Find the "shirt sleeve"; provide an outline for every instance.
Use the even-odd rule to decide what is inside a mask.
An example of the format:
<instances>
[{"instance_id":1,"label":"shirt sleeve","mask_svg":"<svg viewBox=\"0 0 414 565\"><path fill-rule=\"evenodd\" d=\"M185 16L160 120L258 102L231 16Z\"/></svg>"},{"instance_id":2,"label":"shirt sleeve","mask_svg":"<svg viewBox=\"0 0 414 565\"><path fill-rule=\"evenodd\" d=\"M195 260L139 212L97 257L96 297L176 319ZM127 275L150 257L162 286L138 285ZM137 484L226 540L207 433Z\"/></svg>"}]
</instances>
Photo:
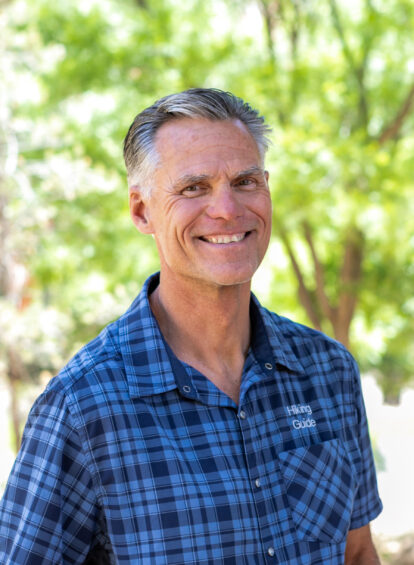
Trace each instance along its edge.
<instances>
[{"instance_id":1,"label":"shirt sleeve","mask_svg":"<svg viewBox=\"0 0 414 565\"><path fill-rule=\"evenodd\" d=\"M354 404L357 415L356 418L357 423L356 434L360 456L360 465L358 471L358 477L359 486L355 497L350 529L356 529L368 524L372 520L378 516L382 510L383 506L379 496L377 482L375 466L370 439L366 413L362 391L359 371L356 362L352 359L354 378Z\"/></svg>"},{"instance_id":2,"label":"shirt sleeve","mask_svg":"<svg viewBox=\"0 0 414 565\"><path fill-rule=\"evenodd\" d=\"M99 508L92 484L92 479L83 455L82 444L65 403L64 395L52 390L40 396L31 410L25 430L21 448L10 475L0 507L0 562L4 565L24 565L74 564L83 562L95 539L99 513Z\"/></svg>"}]
</instances>

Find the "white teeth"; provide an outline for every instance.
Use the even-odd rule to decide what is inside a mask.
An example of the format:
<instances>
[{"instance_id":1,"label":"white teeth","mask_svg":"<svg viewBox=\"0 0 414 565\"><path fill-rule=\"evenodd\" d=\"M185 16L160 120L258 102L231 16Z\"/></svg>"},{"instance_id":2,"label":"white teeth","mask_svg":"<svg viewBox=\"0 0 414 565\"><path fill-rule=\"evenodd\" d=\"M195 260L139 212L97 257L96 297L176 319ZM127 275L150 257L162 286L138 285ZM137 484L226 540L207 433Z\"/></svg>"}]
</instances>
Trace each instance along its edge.
<instances>
[{"instance_id":1,"label":"white teeth","mask_svg":"<svg viewBox=\"0 0 414 565\"><path fill-rule=\"evenodd\" d=\"M224 244L234 242L238 242L242 240L245 236L245 232L240 234L226 235L221 235L206 237L208 236L206 236L202 238L211 243L220 244Z\"/></svg>"}]
</instances>

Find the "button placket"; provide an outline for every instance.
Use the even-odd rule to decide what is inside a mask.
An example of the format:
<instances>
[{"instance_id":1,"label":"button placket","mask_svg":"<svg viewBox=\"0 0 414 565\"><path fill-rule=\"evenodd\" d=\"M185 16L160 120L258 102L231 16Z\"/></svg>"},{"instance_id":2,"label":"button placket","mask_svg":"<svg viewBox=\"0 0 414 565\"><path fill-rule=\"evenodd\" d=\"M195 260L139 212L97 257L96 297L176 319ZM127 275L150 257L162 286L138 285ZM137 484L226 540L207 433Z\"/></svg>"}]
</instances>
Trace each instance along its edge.
<instances>
[{"instance_id":1,"label":"button placket","mask_svg":"<svg viewBox=\"0 0 414 565\"><path fill-rule=\"evenodd\" d=\"M253 436L257 433L256 427L257 423L254 411L249 407L249 413L239 405L239 411L236 413L239 420L240 430L244 445L247 468L250 479L251 492L255 508L262 550L265 562L270 564L276 560L276 549L271 545L274 540L273 536L274 532L270 532L266 517L263 511L266 504L266 495L268 486L265 478L261 476L261 463L255 444L256 442L252 443Z\"/></svg>"}]
</instances>

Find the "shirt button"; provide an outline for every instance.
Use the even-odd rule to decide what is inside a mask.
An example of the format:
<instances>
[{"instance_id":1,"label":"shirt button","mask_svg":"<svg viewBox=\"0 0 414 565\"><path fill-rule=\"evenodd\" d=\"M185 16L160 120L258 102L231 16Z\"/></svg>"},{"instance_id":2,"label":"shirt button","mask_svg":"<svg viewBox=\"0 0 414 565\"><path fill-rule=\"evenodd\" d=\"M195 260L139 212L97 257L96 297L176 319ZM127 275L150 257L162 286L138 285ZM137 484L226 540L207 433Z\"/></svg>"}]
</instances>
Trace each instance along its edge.
<instances>
[{"instance_id":1,"label":"shirt button","mask_svg":"<svg viewBox=\"0 0 414 565\"><path fill-rule=\"evenodd\" d=\"M265 363L265 367L268 371L269 370L273 369L273 365L270 363Z\"/></svg>"},{"instance_id":2,"label":"shirt button","mask_svg":"<svg viewBox=\"0 0 414 565\"><path fill-rule=\"evenodd\" d=\"M273 547L269 547L267 551L268 555L272 557L275 555L275 551Z\"/></svg>"},{"instance_id":3,"label":"shirt button","mask_svg":"<svg viewBox=\"0 0 414 565\"><path fill-rule=\"evenodd\" d=\"M258 477L255 481L255 484L258 489L261 485L260 479Z\"/></svg>"},{"instance_id":4,"label":"shirt button","mask_svg":"<svg viewBox=\"0 0 414 565\"><path fill-rule=\"evenodd\" d=\"M186 394L187 393L191 392L191 390L190 386L186 385L183 386L183 390Z\"/></svg>"},{"instance_id":5,"label":"shirt button","mask_svg":"<svg viewBox=\"0 0 414 565\"><path fill-rule=\"evenodd\" d=\"M246 419L246 412L243 410L241 410L239 414L240 419L244 419L242 420Z\"/></svg>"}]
</instances>

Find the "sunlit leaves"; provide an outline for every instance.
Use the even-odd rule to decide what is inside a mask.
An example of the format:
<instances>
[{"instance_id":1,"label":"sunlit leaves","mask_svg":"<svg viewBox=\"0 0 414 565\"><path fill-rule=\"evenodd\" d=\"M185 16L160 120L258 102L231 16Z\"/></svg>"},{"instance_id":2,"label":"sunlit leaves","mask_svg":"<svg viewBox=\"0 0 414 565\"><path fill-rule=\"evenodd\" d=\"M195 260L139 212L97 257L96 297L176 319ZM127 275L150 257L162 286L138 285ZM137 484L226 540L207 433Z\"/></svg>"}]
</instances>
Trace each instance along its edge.
<instances>
[{"instance_id":1,"label":"sunlit leaves","mask_svg":"<svg viewBox=\"0 0 414 565\"><path fill-rule=\"evenodd\" d=\"M412 37L414 6L410 0L279 2L248 0L155 0L148 2L103 0L73 1L15 0L4 7L1 23L1 187L3 222L14 263L26 271L28 282L21 298L32 308L53 308L71 322L61 326L66 354L125 308L146 276L158 267L154 242L136 233L128 216L126 180L122 160L122 140L135 114L160 96L192 86L213 86L231 90L259 107L275 130L268 161L274 205L274 236L261 289L268 306L309 324L296 296L297 284L280 238L281 228L288 234L313 298L316 286L311 254L304 238L304 221L309 225L324 272L326 294L334 306L339 300L344 249L350 233L361 234L362 275L355 289L358 299L350 341L364 368L377 368L385 384L390 373L395 391L414 372L412 352L404 336L412 336L412 291L414 279L413 192L414 144L412 111L407 111L394 135L382 143L381 136L401 112L414 79L414 53ZM329 321L322 319L323 330L333 333ZM333 16L332 4L336 5L339 22Z\"/></svg>"}]
</instances>

